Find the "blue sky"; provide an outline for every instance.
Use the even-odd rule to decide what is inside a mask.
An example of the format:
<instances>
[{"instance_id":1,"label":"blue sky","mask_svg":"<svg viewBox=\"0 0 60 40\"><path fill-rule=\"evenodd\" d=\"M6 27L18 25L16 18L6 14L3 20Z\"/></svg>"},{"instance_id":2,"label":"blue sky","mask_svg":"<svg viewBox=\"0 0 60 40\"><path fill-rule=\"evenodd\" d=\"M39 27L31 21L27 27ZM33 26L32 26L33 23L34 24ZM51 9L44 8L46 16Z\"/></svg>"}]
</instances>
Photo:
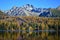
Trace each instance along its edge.
<instances>
[{"instance_id":1,"label":"blue sky","mask_svg":"<svg viewBox=\"0 0 60 40\"><path fill-rule=\"evenodd\" d=\"M0 9L2 10L6 10L10 9L14 6L18 6L18 7L22 6L26 4L31 4L35 7L40 8L38 7L43 8L51 8L49 7L54 8L55 8L60 5L60 0L0 0Z\"/></svg>"}]
</instances>

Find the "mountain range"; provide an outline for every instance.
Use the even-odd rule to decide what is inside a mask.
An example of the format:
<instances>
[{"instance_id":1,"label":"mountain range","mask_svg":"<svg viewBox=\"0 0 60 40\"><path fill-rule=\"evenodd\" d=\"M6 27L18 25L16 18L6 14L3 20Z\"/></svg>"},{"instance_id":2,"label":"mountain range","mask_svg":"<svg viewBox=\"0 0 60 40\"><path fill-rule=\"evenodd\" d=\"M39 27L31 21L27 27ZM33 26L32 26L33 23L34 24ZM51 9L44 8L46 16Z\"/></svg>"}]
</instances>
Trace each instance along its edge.
<instances>
[{"instance_id":1,"label":"mountain range","mask_svg":"<svg viewBox=\"0 0 60 40\"><path fill-rule=\"evenodd\" d=\"M25 4L27 5L23 5L22 7L17 7L15 6L10 9L11 10L4 11L4 14L7 14L9 16L34 16L47 17L60 17L60 6L56 8L37 8L32 5L28 4Z\"/></svg>"}]
</instances>

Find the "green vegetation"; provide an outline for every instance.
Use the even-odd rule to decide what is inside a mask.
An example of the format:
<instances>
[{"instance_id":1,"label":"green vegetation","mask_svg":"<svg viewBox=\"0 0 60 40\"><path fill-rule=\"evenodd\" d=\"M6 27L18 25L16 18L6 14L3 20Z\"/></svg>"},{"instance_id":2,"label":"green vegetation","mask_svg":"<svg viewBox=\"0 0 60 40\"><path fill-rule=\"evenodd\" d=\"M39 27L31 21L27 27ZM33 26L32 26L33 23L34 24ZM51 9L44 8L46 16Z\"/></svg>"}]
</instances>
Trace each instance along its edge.
<instances>
[{"instance_id":1,"label":"green vegetation","mask_svg":"<svg viewBox=\"0 0 60 40\"><path fill-rule=\"evenodd\" d=\"M1 10L0 12L0 16L7 16L7 14L4 14Z\"/></svg>"},{"instance_id":2,"label":"green vegetation","mask_svg":"<svg viewBox=\"0 0 60 40\"><path fill-rule=\"evenodd\" d=\"M22 37L23 39L26 39L26 40L37 40L37 39L40 40L41 39L41 40L58 40L58 30L60 30L60 29L58 29L60 27L60 18L58 17L57 18L47 18L47 17L44 18L44 17L32 17L32 16L31 17L30 16L27 16L26 17L24 16L24 17L9 17L9 16L4 16L4 17L2 17L2 19L0 19L0 30L6 30L5 32L3 32L2 31L0 32L0 39L3 40L4 37L4 40L7 40L10 39L10 40L16 40L19 39L19 37ZM55 30L55 32L48 32L47 31L45 32L45 30ZM39 30L43 30L39 32ZM5 18L3 19L3 18ZM21 30L22 30L22 31ZM34 31L35 31L35 32ZM60 36L59 37L60 37Z\"/></svg>"},{"instance_id":3,"label":"green vegetation","mask_svg":"<svg viewBox=\"0 0 60 40\"><path fill-rule=\"evenodd\" d=\"M51 13L52 12L54 16L56 16L60 17L60 10L55 9L51 9Z\"/></svg>"}]
</instances>

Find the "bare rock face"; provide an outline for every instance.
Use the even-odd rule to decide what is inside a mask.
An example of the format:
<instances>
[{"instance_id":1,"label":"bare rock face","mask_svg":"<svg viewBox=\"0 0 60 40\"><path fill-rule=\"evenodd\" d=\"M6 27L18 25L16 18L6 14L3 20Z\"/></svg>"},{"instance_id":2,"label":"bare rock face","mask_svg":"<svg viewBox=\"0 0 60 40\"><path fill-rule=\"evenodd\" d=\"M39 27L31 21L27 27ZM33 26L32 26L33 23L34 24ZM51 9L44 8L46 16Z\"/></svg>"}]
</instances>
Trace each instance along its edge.
<instances>
[{"instance_id":1,"label":"bare rock face","mask_svg":"<svg viewBox=\"0 0 60 40\"><path fill-rule=\"evenodd\" d=\"M42 13L44 13L43 16L46 14L46 16L50 15L50 10L46 8L36 8L33 5L27 4L21 7L17 7L15 6L10 9L11 9L5 12L6 14L8 14L9 16L40 16ZM48 11L49 13L47 13ZM44 13L45 12L45 13Z\"/></svg>"}]
</instances>

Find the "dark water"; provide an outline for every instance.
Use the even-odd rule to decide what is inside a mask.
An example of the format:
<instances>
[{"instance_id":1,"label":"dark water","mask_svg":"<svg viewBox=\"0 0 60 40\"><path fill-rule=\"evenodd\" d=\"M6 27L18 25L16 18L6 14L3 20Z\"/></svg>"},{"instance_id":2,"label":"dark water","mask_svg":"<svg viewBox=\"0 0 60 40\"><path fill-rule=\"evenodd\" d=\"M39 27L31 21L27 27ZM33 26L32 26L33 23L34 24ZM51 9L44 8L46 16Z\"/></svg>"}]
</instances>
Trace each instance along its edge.
<instances>
[{"instance_id":1,"label":"dark water","mask_svg":"<svg viewBox=\"0 0 60 40\"><path fill-rule=\"evenodd\" d=\"M27 30L23 31L24 30L13 30L15 31L7 30L0 30L0 40L38 40L36 39L41 40L58 40L58 32L55 30L35 30L31 31ZM31 34L28 32L33 32ZM60 38L60 37L59 36L59 38Z\"/></svg>"}]
</instances>

